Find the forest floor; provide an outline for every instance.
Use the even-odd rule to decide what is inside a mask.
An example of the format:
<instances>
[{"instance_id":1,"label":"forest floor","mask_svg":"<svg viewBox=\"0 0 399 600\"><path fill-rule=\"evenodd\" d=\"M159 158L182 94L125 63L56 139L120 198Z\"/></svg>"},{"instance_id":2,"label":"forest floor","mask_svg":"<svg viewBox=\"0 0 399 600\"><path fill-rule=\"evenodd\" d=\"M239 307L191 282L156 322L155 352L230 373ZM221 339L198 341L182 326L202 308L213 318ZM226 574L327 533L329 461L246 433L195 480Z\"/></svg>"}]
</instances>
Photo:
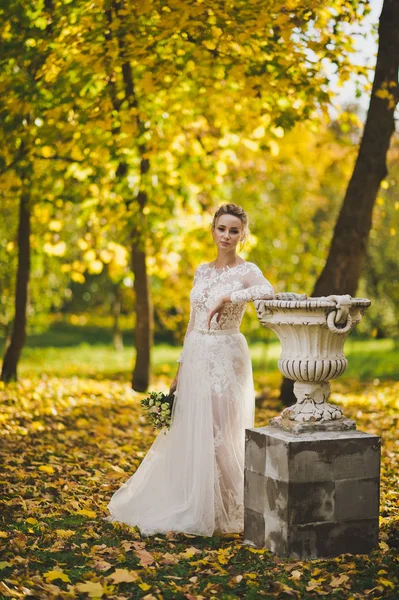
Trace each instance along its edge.
<instances>
[{"instance_id":1,"label":"forest floor","mask_svg":"<svg viewBox=\"0 0 399 600\"><path fill-rule=\"evenodd\" d=\"M382 436L382 447L380 543L370 555L342 555L336 558L310 561L300 561L279 558L268 551L243 545L242 535L215 536L211 538L172 534L144 538L135 528L105 521L109 497L135 470L154 439L154 432L141 413L140 400L143 396L132 391L128 383L126 367L118 374L117 364L111 375L109 362L94 374L92 368L104 360L104 349L91 346L80 350L87 354L88 366L73 348L58 348L57 358L47 364L46 375L38 367L44 359L41 347L23 359L20 382L0 388L1 462L0 541L0 598L40 598L189 599L284 598L310 599L326 596L339 600L376 599L398 600L399 588L399 450L398 429L399 383L388 379L347 378L333 383L332 400L341 405L346 415L355 419L359 429ZM267 375L255 355L255 380L259 393L256 415L256 426L266 425L270 417L279 412L277 371ZM159 349L152 389L167 389L176 350L168 352L164 347Z\"/></svg>"}]
</instances>

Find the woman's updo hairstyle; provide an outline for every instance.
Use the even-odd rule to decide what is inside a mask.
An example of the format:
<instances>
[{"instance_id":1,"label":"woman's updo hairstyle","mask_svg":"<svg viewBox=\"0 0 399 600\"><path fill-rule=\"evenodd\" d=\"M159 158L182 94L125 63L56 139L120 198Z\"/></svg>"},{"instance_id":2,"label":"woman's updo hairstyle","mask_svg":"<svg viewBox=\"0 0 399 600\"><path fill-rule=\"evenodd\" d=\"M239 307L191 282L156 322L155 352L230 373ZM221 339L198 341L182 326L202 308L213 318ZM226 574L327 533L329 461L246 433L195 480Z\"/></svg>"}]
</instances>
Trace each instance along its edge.
<instances>
[{"instance_id":1,"label":"woman's updo hairstyle","mask_svg":"<svg viewBox=\"0 0 399 600\"><path fill-rule=\"evenodd\" d=\"M242 232L241 244L243 245L249 234L249 227L248 216L244 209L240 206L232 203L228 203L220 206L215 213L213 218L212 225L212 231L216 230L215 229L218 218L226 214L238 217L241 221L243 227Z\"/></svg>"}]
</instances>

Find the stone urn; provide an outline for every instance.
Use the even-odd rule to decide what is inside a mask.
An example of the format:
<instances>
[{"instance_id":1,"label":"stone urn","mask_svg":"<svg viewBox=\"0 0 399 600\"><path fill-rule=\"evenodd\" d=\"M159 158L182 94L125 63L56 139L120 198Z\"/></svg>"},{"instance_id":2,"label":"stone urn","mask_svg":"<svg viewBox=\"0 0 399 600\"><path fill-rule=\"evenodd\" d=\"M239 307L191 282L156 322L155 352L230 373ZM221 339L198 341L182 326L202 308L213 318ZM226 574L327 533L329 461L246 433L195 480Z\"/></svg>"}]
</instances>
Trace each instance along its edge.
<instances>
[{"instance_id":1,"label":"stone urn","mask_svg":"<svg viewBox=\"0 0 399 600\"><path fill-rule=\"evenodd\" d=\"M352 298L348 295L309 298L293 294L278 294L274 300L259 300L255 302L259 319L262 325L272 330L277 334L282 346L282 352L278 363L279 369L285 377L294 380L294 393L297 400L296 404L283 410L280 416L271 419L270 425L294 433L356 429L355 422L344 417L342 411L338 406L328 403L330 392L330 381L342 375L347 367L347 361L344 355L344 342L355 325L360 322L365 311L371 304L369 299Z\"/></svg>"}]
</instances>

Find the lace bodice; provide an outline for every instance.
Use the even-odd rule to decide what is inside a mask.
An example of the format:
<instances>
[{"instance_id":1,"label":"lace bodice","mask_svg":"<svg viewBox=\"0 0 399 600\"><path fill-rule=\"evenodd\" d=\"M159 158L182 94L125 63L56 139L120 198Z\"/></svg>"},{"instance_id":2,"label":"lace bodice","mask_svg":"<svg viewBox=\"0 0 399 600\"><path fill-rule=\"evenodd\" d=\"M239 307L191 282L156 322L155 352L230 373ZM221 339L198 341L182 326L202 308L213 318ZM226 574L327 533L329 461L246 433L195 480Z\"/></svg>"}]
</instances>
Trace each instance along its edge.
<instances>
[{"instance_id":1,"label":"lace bodice","mask_svg":"<svg viewBox=\"0 0 399 600\"><path fill-rule=\"evenodd\" d=\"M190 300L191 304L190 317L185 339L194 328L206 330L209 312L218 302L221 297L230 296L230 302L226 304L218 322L215 315L211 322L210 330L229 329L239 329L244 312L246 303L253 300L274 297L273 287L263 275L258 266L250 262L245 262L230 268L216 269L206 264L200 265L195 272L194 285L190 294ZM177 361L182 363L184 349Z\"/></svg>"}]
</instances>

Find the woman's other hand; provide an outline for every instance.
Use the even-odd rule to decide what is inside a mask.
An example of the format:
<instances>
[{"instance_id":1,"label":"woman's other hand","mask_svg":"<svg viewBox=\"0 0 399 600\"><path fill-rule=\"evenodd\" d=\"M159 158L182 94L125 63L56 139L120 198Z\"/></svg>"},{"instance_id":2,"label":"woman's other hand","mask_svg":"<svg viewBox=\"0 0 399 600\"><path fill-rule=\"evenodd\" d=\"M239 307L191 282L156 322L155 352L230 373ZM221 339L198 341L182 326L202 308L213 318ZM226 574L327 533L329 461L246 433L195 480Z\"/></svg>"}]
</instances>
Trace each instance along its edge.
<instances>
[{"instance_id":1,"label":"woman's other hand","mask_svg":"<svg viewBox=\"0 0 399 600\"><path fill-rule=\"evenodd\" d=\"M180 364L179 367L175 377L170 386L169 393L169 395L171 395L176 391L178 382L180 368Z\"/></svg>"},{"instance_id":2,"label":"woman's other hand","mask_svg":"<svg viewBox=\"0 0 399 600\"><path fill-rule=\"evenodd\" d=\"M215 314L217 315L216 320L217 323L219 323L220 318L226 304L230 302L230 297L228 296L224 296L218 300L218 303L213 307L215 308L211 309L208 315L208 324L207 322L208 329L210 329L211 321L213 317Z\"/></svg>"}]
</instances>

